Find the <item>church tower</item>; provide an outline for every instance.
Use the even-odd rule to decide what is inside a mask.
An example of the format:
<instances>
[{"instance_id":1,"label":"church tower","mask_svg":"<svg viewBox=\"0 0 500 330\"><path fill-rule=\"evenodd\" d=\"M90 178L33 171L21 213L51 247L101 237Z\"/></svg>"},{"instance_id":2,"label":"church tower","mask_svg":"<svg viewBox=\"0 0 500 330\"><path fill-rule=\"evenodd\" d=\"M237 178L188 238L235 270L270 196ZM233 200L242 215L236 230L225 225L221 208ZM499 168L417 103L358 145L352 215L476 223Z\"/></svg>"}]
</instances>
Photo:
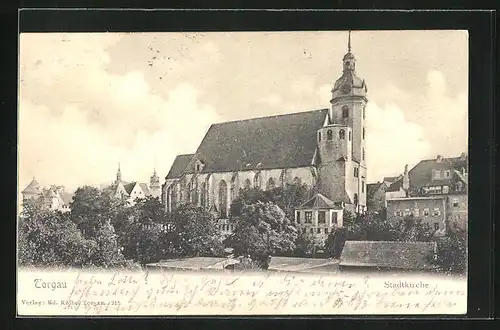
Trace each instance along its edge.
<instances>
[{"instance_id":1,"label":"church tower","mask_svg":"<svg viewBox=\"0 0 500 330\"><path fill-rule=\"evenodd\" d=\"M120 163L118 163L118 169L116 174L116 178L115 185L118 185L121 181L122 183L122 175L121 170Z\"/></svg>"},{"instance_id":2,"label":"church tower","mask_svg":"<svg viewBox=\"0 0 500 330\"><path fill-rule=\"evenodd\" d=\"M320 180L319 189L327 197L336 202L344 202L353 206L353 211L360 212L366 210L366 181L367 177L365 143L366 132L365 123L365 107L367 103L366 95L367 91L365 81L358 77L355 70L356 61L351 49L351 32L349 31L347 52L343 58L343 69L342 76L336 81L332 90L330 117L330 122L318 131L318 146L320 162L319 168Z\"/></svg>"},{"instance_id":3,"label":"church tower","mask_svg":"<svg viewBox=\"0 0 500 330\"><path fill-rule=\"evenodd\" d=\"M154 172L150 179L150 191L152 196L155 197L160 197L161 195L161 186L159 177L157 174L156 169L154 169Z\"/></svg>"}]
</instances>

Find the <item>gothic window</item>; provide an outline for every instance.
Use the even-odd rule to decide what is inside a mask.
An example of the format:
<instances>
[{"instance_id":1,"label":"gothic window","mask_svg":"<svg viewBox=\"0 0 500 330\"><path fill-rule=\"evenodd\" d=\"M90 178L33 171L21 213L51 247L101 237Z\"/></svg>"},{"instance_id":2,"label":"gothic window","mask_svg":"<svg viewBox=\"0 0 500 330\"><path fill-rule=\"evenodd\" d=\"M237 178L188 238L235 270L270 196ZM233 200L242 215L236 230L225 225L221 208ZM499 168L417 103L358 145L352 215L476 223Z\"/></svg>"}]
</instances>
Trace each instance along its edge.
<instances>
[{"instance_id":1,"label":"gothic window","mask_svg":"<svg viewBox=\"0 0 500 330\"><path fill-rule=\"evenodd\" d=\"M190 202L191 203L193 199L191 185L191 184L190 182L187 186L187 194L188 202Z\"/></svg>"},{"instance_id":2,"label":"gothic window","mask_svg":"<svg viewBox=\"0 0 500 330\"><path fill-rule=\"evenodd\" d=\"M364 193L365 188L365 184L363 180L362 183L361 192Z\"/></svg>"},{"instance_id":3,"label":"gothic window","mask_svg":"<svg viewBox=\"0 0 500 330\"><path fill-rule=\"evenodd\" d=\"M197 205L198 203L198 187L196 183L193 190L193 204Z\"/></svg>"},{"instance_id":4,"label":"gothic window","mask_svg":"<svg viewBox=\"0 0 500 330\"><path fill-rule=\"evenodd\" d=\"M321 142L321 132L318 132L318 142Z\"/></svg>"},{"instance_id":5,"label":"gothic window","mask_svg":"<svg viewBox=\"0 0 500 330\"><path fill-rule=\"evenodd\" d=\"M244 182L244 187L245 189L249 189L251 187L251 183L249 179L246 179Z\"/></svg>"},{"instance_id":6,"label":"gothic window","mask_svg":"<svg viewBox=\"0 0 500 330\"><path fill-rule=\"evenodd\" d=\"M331 140L333 139L333 135L331 130L328 130L327 133L327 140Z\"/></svg>"},{"instance_id":7,"label":"gothic window","mask_svg":"<svg viewBox=\"0 0 500 330\"><path fill-rule=\"evenodd\" d=\"M353 140L352 139L352 134L350 130L348 135L349 137L349 141Z\"/></svg>"},{"instance_id":8,"label":"gothic window","mask_svg":"<svg viewBox=\"0 0 500 330\"><path fill-rule=\"evenodd\" d=\"M234 181L231 182L230 193L230 199L233 200L234 200L235 197L236 199L236 185Z\"/></svg>"},{"instance_id":9,"label":"gothic window","mask_svg":"<svg viewBox=\"0 0 500 330\"><path fill-rule=\"evenodd\" d=\"M205 208L206 204L206 185L204 181L201 185L201 192L200 201L201 207Z\"/></svg>"},{"instance_id":10,"label":"gothic window","mask_svg":"<svg viewBox=\"0 0 500 330\"><path fill-rule=\"evenodd\" d=\"M339 132L339 138L340 140L344 140L345 138L345 132L342 128Z\"/></svg>"},{"instance_id":11,"label":"gothic window","mask_svg":"<svg viewBox=\"0 0 500 330\"><path fill-rule=\"evenodd\" d=\"M261 173L259 172L257 172L254 177L254 187L256 188L260 188L261 186Z\"/></svg>"},{"instance_id":12,"label":"gothic window","mask_svg":"<svg viewBox=\"0 0 500 330\"><path fill-rule=\"evenodd\" d=\"M222 180L219 185L219 207L220 217L225 219L228 216L227 211L228 197L227 186L226 181Z\"/></svg>"},{"instance_id":13,"label":"gothic window","mask_svg":"<svg viewBox=\"0 0 500 330\"><path fill-rule=\"evenodd\" d=\"M271 190L275 188L275 182L273 178L269 178L268 182L267 183L266 190Z\"/></svg>"},{"instance_id":14,"label":"gothic window","mask_svg":"<svg viewBox=\"0 0 500 330\"><path fill-rule=\"evenodd\" d=\"M342 117L344 118L348 118L349 116L349 110L347 106L343 106L342 109Z\"/></svg>"}]
</instances>

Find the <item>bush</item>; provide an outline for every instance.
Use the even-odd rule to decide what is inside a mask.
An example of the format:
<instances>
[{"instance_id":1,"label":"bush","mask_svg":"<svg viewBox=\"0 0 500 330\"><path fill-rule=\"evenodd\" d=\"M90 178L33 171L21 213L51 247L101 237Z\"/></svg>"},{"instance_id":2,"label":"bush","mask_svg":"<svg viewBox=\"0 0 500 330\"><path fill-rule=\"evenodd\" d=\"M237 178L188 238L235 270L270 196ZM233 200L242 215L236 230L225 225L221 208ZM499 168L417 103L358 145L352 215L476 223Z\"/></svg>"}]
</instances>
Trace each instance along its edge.
<instances>
[{"instance_id":1,"label":"bush","mask_svg":"<svg viewBox=\"0 0 500 330\"><path fill-rule=\"evenodd\" d=\"M348 230L344 227L340 227L342 228L337 228L329 234L325 242L325 251L327 255L333 258L340 258L342 251L348 236Z\"/></svg>"},{"instance_id":2,"label":"bush","mask_svg":"<svg viewBox=\"0 0 500 330\"><path fill-rule=\"evenodd\" d=\"M454 231L448 231L445 236L435 239L437 246L436 257L432 256L428 256L428 260L432 263L438 266L440 270L448 273L463 274L467 271L467 232L460 230L456 230Z\"/></svg>"}]
</instances>

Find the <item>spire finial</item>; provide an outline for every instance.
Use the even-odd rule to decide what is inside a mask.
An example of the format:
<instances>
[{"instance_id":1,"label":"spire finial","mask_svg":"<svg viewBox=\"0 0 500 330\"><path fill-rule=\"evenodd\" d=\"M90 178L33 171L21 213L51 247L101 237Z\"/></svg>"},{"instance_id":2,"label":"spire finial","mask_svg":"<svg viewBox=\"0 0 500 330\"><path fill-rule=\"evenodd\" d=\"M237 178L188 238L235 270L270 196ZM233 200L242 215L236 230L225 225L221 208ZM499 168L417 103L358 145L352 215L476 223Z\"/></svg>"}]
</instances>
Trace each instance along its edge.
<instances>
[{"instance_id":1,"label":"spire finial","mask_svg":"<svg viewBox=\"0 0 500 330\"><path fill-rule=\"evenodd\" d=\"M348 52L351 52L351 32L349 29L348 42Z\"/></svg>"}]
</instances>

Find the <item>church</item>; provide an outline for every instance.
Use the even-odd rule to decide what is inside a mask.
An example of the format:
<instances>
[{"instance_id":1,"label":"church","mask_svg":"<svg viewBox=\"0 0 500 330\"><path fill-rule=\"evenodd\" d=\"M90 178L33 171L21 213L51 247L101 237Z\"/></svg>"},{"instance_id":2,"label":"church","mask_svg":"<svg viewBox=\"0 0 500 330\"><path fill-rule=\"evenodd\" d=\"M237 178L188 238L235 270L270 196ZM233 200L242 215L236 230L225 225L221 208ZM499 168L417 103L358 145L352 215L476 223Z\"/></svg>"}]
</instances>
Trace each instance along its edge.
<instances>
[{"instance_id":1,"label":"church","mask_svg":"<svg viewBox=\"0 0 500 330\"><path fill-rule=\"evenodd\" d=\"M366 208L367 165L365 148L366 140L365 109L367 102L367 87L364 80L357 75L355 68L356 60L351 50L351 40L349 32L348 50L343 59L343 72L333 85L330 106L324 109L212 124L195 153L176 156L162 188L162 197L167 213L181 204L191 203L212 212L220 219L228 219L231 201L237 197L240 189L254 187L266 190L290 183L299 182L313 188L326 202L339 208L357 212L364 212Z\"/></svg>"}]
</instances>

